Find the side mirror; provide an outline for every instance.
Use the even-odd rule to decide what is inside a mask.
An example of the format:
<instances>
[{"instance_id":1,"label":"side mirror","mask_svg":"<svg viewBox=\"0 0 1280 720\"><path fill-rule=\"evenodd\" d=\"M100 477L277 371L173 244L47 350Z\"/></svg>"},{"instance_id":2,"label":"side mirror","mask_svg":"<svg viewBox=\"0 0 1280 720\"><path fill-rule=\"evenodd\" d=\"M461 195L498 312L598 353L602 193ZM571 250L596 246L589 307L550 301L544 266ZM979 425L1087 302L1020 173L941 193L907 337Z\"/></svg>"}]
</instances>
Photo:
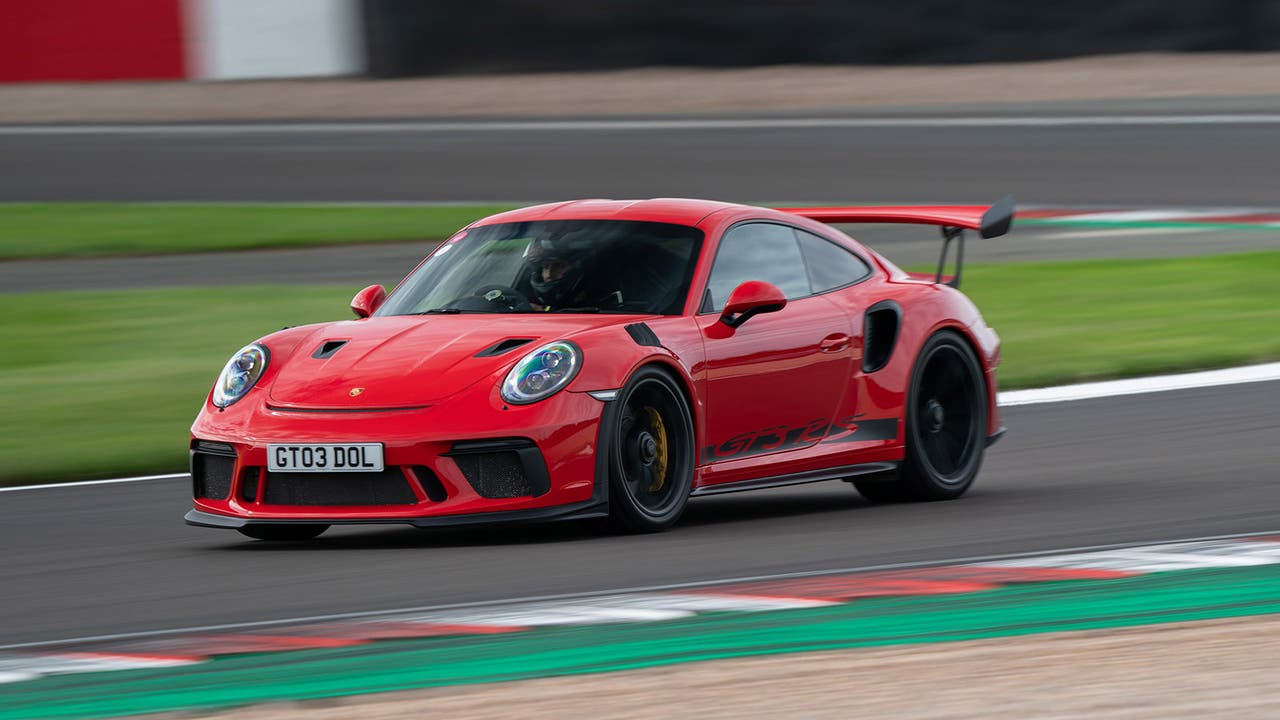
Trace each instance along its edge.
<instances>
[{"instance_id":1,"label":"side mirror","mask_svg":"<svg viewBox=\"0 0 1280 720\"><path fill-rule=\"evenodd\" d=\"M386 297L386 291L382 285L371 285L358 292L353 298L350 305L351 310L355 313L358 318L367 318L380 307Z\"/></svg>"},{"instance_id":2,"label":"side mirror","mask_svg":"<svg viewBox=\"0 0 1280 720\"><path fill-rule=\"evenodd\" d=\"M767 282L754 280L742 283L731 292L720 318L721 322L732 328L736 328L756 314L776 312L784 308L787 302L784 294L778 287Z\"/></svg>"}]
</instances>

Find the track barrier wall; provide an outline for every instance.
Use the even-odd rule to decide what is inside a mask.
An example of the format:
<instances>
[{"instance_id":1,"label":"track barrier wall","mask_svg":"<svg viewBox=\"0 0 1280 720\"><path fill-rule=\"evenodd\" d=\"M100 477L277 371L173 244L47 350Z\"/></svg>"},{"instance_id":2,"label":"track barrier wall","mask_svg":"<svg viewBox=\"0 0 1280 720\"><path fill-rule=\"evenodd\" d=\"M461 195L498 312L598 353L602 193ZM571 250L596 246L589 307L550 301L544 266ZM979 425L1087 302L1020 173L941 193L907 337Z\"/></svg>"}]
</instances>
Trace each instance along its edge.
<instances>
[{"instance_id":1,"label":"track barrier wall","mask_svg":"<svg viewBox=\"0 0 1280 720\"><path fill-rule=\"evenodd\" d=\"M735 67L786 64L932 64L1033 60L1097 54L1155 51L1259 51L1280 49L1280 0L1082 0L1067 4L996 0L949 4L926 0L900 0L894 3L852 3L835 0L706 0L696 3L670 0L470 0L149 0L8 0L0 3L0 82L190 79L241 79L346 75L396 77L429 74L551 71L659 66Z\"/></svg>"},{"instance_id":2,"label":"track barrier wall","mask_svg":"<svg viewBox=\"0 0 1280 720\"><path fill-rule=\"evenodd\" d=\"M979 0L967 3L940 3L933 0L900 0L896 2L848 2L844 0L704 0L692 3L682 0L478 0L462 3L441 0L364 0L370 73L382 77L459 72L549 71L654 66L736 67L787 64L934 64L1034 60L1085 55L1153 51L1280 50L1280 0L1080 0L1070 3L1027 2L1023 0Z\"/></svg>"},{"instance_id":3,"label":"track barrier wall","mask_svg":"<svg viewBox=\"0 0 1280 720\"><path fill-rule=\"evenodd\" d=\"M122 80L215 80L360 75L365 69L360 0L3 0L0 4L0 82L84 82Z\"/></svg>"},{"instance_id":4,"label":"track barrier wall","mask_svg":"<svg viewBox=\"0 0 1280 720\"><path fill-rule=\"evenodd\" d=\"M181 0L6 0L0 3L0 82L95 81L126 79L162 80L187 78Z\"/></svg>"}]
</instances>

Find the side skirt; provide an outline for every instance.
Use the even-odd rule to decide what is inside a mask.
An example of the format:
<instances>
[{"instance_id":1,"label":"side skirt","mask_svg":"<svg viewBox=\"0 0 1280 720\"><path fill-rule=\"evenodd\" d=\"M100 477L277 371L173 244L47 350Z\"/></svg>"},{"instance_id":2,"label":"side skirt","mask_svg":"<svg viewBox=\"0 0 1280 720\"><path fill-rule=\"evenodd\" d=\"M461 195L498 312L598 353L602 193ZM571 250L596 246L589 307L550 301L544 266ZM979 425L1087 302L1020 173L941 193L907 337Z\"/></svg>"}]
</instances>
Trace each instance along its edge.
<instances>
[{"instance_id":1,"label":"side skirt","mask_svg":"<svg viewBox=\"0 0 1280 720\"><path fill-rule=\"evenodd\" d=\"M880 474L894 471L899 467L899 462L877 462L838 467L770 477L745 480L700 487L693 490L690 497L696 497L794 485L833 480L846 479L857 476Z\"/></svg>"}]
</instances>

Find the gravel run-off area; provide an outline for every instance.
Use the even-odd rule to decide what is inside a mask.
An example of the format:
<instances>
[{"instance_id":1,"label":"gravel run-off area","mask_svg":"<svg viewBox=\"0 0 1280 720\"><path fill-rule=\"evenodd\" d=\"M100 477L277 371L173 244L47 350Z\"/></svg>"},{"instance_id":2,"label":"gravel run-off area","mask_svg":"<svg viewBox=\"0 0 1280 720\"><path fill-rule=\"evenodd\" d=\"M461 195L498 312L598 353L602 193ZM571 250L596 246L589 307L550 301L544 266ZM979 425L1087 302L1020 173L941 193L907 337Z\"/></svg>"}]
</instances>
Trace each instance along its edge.
<instances>
[{"instance_id":1,"label":"gravel run-off area","mask_svg":"<svg viewBox=\"0 0 1280 720\"><path fill-rule=\"evenodd\" d=\"M135 122L234 120L503 117L789 112L847 112L892 107L995 104L1071 100L1137 100L1280 95L1280 54L1215 53L1211 54L1142 54L1021 63L927 67L868 67L792 66L739 69L658 68L584 73L431 77L388 80L333 79L221 82L141 82L86 84L24 84L0 86L0 123Z\"/></svg>"}]
</instances>

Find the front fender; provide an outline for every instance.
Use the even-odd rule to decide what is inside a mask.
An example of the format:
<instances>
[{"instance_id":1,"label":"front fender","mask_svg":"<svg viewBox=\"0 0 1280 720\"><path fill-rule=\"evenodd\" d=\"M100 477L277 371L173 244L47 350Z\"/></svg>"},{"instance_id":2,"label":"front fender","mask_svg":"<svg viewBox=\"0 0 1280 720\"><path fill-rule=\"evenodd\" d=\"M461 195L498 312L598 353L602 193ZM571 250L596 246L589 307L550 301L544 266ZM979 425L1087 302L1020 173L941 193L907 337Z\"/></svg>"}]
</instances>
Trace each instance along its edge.
<instances>
[{"instance_id":1,"label":"front fender","mask_svg":"<svg viewBox=\"0 0 1280 720\"><path fill-rule=\"evenodd\" d=\"M703 401L705 380L703 339L695 318L683 316L646 319L642 323L649 332L634 327L629 332L626 326L615 326L591 331L573 339L583 348L584 360L582 370L566 390L581 393L620 390L639 367L651 364L658 364L671 373L683 390L693 416L695 432L699 443L705 436L705 409Z\"/></svg>"},{"instance_id":2,"label":"front fender","mask_svg":"<svg viewBox=\"0 0 1280 720\"><path fill-rule=\"evenodd\" d=\"M651 363L661 364L678 377L691 392L698 381L703 359L702 338L694 319L686 317L658 318L638 323L600 328L573 338L583 350L583 367L567 390L575 392L590 392L620 389L639 366Z\"/></svg>"}]
</instances>

